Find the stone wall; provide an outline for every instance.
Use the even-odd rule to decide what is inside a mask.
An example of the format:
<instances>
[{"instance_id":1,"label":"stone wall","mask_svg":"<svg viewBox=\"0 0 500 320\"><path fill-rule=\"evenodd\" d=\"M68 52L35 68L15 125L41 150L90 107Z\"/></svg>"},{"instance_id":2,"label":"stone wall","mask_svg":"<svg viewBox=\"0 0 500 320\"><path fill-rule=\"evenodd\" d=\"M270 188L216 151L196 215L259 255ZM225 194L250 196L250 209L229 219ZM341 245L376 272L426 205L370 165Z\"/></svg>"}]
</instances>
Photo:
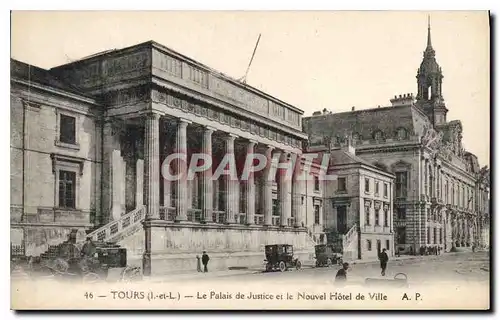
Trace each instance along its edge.
<instances>
[{"instance_id":1,"label":"stone wall","mask_svg":"<svg viewBox=\"0 0 500 320\"><path fill-rule=\"evenodd\" d=\"M19 240L24 241L26 253L27 256L38 256L48 250L49 246L57 245L67 240L70 233L73 229L77 229L77 241L83 241L85 238L85 228L77 228L62 226L63 227L51 226L34 225L30 226L11 226L11 239L13 245L20 245Z\"/></svg>"},{"instance_id":2,"label":"stone wall","mask_svg":"<svg viewBox=\"0 0 500 320\"><path fill-rule=\"evenodd\" d=\"M170 272L197 272L197 255L201 257L203 251L207 251L211 259L209 266L210 270L222 270L231 267L264 267L264 246L268 244L293 244L296 255L303 261L312 261L314 254L314 244L304 229L283 229L274 228L264 229L260 227L245 226L191 225L187 224L181 225L165 224L165 226L152 227L152 274L160 274ZM128 261L129 265L141 265L144 248L144 231L140 231L120 241L119 244L127 248Z\"/></svg>"}]
</instances>

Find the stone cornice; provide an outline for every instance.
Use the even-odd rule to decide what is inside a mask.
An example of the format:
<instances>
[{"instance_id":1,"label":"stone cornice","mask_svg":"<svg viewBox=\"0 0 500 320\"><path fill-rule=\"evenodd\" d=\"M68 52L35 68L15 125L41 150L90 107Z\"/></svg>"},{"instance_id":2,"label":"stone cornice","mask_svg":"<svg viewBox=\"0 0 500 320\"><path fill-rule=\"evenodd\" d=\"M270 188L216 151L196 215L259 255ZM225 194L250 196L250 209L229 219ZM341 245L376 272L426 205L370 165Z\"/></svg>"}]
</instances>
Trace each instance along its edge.
<instances>
[{"instance_id":1,"label":"stone cornice","mask_svg":"<svg viewBox=\"0 0 500 320\"><path fill-rule=\"evenodd\" d=\"M240 108L235 109L235 106L222 100L213 97L205 96L198 92L179 86L178 84L172 83L163 79L158 79L159 83L155 83L159 88L153 88L153 101L154 99L154 91L164 93L170 90L175 94L175 93L186 96L199 101L222 109L230 113L233 113L245 118L251 120L273 127L279 130L293 135L300 139L304 140L308 138L307 134L301 131L275 121L264 116L259 116ZM164 90L157 90L161 88Z\"/></svg>"},{"instance_id":2,"label":"stone cornice","mask_svg":"<svg viewBox=\"0 0 500 320\"><path fill-rule=\"evenodd\" d=\"M283 106L296 112L302 115L304 111L275 97L272 96L253 87L235 80L209 67L204 65L197 61L164 46L156 42L152 41L151 43L153 48L166 55L180 60L185 63L193 65L201 69L206 72L211 76L222 80L250 93L268 100Z\"/></svg>"},{"instance_id":3,"label":"stone cornice","mask_svg":"<svg viewBox=\"0 0 500 320\"><path fill-rule=\"evenodd\" d=\"M38 84L33 82L28 82L23 80L13 79L11 77L11 82L28 87L32 90L32 88L43 91L66 98L74 100L94 106L100 106L100 104L93 99L64 91L56 88Z\"/></svg>"}]
</instances>

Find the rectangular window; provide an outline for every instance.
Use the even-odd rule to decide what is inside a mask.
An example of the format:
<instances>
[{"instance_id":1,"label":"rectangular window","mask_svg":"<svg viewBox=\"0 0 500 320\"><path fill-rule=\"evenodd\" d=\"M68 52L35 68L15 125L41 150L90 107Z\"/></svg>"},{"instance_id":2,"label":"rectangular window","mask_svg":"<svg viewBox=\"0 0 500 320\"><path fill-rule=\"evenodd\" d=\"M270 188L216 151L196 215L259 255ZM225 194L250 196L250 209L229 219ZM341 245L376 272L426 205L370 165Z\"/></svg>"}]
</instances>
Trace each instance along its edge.
<instances>
[{"instance_id":1,"label":"rectangular window","mask_svg":"<svg viewBox=\"0 0 500 320\"><path fill-rule=\"evenodd\" d=\"M365 207L365 225L369 226L370 224L370 214L369 207Z\"/></svg>"},{"instance_id":2,"label":"rectangular window","mask_svg":"<svg viewBox=\"0 0 500 320\"><path fill-rule=\"evenodd\" d=\"M388 196L388 184L386 183L384 183L384 192L383 196L387 198Z\"/></svg>"},{"instance_id":3,"label":"rectangular window","mask_svg":"<svg viewBox=\"0 0 500 320\"><path fill-rule=\"evenodd\" d=\"M315 224L319 225L320 223L320 209L319 205L315 205L314 207L315 219Z\"/></svg>"},{"instance_id":4,"label":"rectangular window","mask_svg":"<svg viewBox=\"0 0 500 320\"><path fill-rule=\"evenodd\" d=\"M368 251L372 251L372 244L371 240L367 240L367 249Z\"/></svg>"},{"instance_id":5,"label":"rectangular window","mask_svg":"<svg viewBox=\"0 0 500 320\"><path fill-rule=\"evenodd\" d=\"M71 144L76 144L76 118L68 115L61 114L60 117L60 136L59 138L60 142Z\"/></svg>"},{"instance_id":6,"label":"rectangular window","mask_svg":"<svg viewBox=\"0 0 500 320\"><path fill-rule=\"evenodd\" d=\"M246 190L247 184L245 183L240 183L240 205L239 212L242 213L246 213ZM201 183L200 184L201 186Z\"/></svg>"},{"instance_id":7,"label":"rectangular window","mask_svg":"<svg viewBox=\"0 0 500 320\"><path fill-rule=\"evenodd\" d=\"M370 182L368 178L365 178L365 192L369 192L370 190Z\"/></svg>"},{"instance_id":8,"label":"rectangular window","mask_svg":"<svg viewBox=\"0 0 500 320\"><path fill-rule=\"evenodd\" d=\"M380 222L380 209L376 209L375 212L375 225L377 226L381 225L379 224Z\"/></svg>"},{"instance_id":9,"label":"rectangular window","mask_svg":"<svg viewBox=\"0 0 500 320\"><path fill-rule=\"evenodd\" d=\"M314 177L314 189L315 191L319 191L320 189L319 177L315 176Z\"/></svg>"},{"instance_id":10,"label":"rectangular window","mask_svg":"<svg viewBox=\"0 0 500 320\"><path fill-rule=\"evenodd\" d=\"M445 183L444 196L445 203L449 203L448 192L448 182L446 179Z\"/></svg>"},{"instance_id":11,"label":"rectangular window","mask_svg":"<svg viewBox=\"0 0 500 320\"><path fill-rule=\"evenodd\" d=\"M379 181L375 182L375 195L378 195L379 193L379 182L377 182Z\"/></svg>"},{"instance_id":12,"label":"rectangular window","mask_svg":"<svg viewBox=\"0 0 500 320\"><path fill-rule=\"evenodd\" d=\"M59 207L64 208L75 208L75 201L76 197L75 193L76 185L76 172L64 171L60 170L59 173Z\"/></svg>"},{"instance_id":13,"label":"rectangular window","mask_svg":"<svg viewBox=\"0 0 500 320\"><path fill-rule=\"evenodd\" d=\"M403 207L399 207L397 210L398 214L397 215L398 219L404 220L405 218L406 220L406 208Z\"/></svg>"},{"instance_id":14,"label":"rectangular window","mask_svg":"<svg viewBox=\"0 0 500 320\"><path fill-rule=\"evenodd\" d=\"M384 226L387 227L389 226L389 210L385 210L384 213Z\"/></svg>"},{"instance_id":15,"label":"rectangular window","mask_svg":"<svg viewBox=\"0 0 500 320\"><path fill-rule=\"evenodd\" d=\"M399 198L405 198L407 195L407 172L397 172L396 175L396 197Z\"/></svg>"},{"instance_id":16,"label":"rectangular window","mask_svg":"<svg viewBox=\"0 0 500 320\"><path fill-rule=\"evenodd\" d=\"M340 177L342 178L338 178L338 191L346 191L346 178L344 177Z\"/></svg>"},{"instance_id":17,"label":"rectangular window","mask_svg":"<svg viewBox=\"0 0 500 320\"><path fill-rule=\"evenodd\" d=\"M406 227L398 227L397 229L396 238L397 244L405 244L406 242Z\"/></svg>"},{"instance_id":18,"label":"rectangular window","mask_svg":"<svg viewBox=\"0 0 500 320\"><path fill-rule=\"evenodd\" d=\"M390 250L390 240L386 240L386 249L389 250Z\"/></svg>"},{"instance_id":19,"label":"rectangular window","mask_svg":"<svg viewBox=\"0 0 500 320\"><path fill-rule=\"evenodd\" d=\"M272 202L272 210L273 216L280 216L280 209L279 200L277 199L273 199Z\"/></svg>"}]
</instances>

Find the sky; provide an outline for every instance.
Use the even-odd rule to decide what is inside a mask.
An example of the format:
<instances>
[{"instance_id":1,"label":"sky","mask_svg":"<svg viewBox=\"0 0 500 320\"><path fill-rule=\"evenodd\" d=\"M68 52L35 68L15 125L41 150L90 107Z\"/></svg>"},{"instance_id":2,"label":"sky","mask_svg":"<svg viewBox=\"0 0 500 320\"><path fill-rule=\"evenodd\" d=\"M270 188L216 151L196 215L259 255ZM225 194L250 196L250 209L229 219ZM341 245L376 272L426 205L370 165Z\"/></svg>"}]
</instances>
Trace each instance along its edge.
<instances>
[{"instance_id":1,"label":"sky","mask_svg":"<svg viewBox=\"0 0 500 320\"><path fill-rule=\"evenodd\" d=\"M239 78L244 75L259 34L261 38L247 78L247 83L303 110L305 117L325 108L335 112L349 111L354 106L357 110L391 105L389 101L394 95L409 93L417 94L416 74L427 42L427 16L431 18L432 43L444 75L443 94L448 110L447 120L462 120L464 147L478 156L481 165L489 165L490 149L490 80L489 17L486 11L341 11L204 11L127 11L82 11L78 12L46 11L14 11L11 16L11 57L43 68L49 68L109 49L122 48L146 41L153 40L196 60L233 78Z\"/></svg>"}]
</instances>

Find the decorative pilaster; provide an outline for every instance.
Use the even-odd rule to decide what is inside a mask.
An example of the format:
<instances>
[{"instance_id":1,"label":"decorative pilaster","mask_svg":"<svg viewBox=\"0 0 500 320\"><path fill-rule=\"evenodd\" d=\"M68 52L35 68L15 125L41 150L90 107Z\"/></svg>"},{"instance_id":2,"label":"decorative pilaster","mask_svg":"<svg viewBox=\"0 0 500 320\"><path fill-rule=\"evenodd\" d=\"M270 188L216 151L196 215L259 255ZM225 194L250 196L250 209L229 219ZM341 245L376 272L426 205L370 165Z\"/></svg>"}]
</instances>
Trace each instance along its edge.
<instances>
[{"instance_id":1,"label":"decorative pilaster","mask_svg":"<svg viewBox=\"0 0 500 320\"><path fill-rule=\"evenodd\" d=\"M236 163L234 153L234 143L237 136L233 134L228 134L225 138L225 155L230 161L227 165L226 170L230 170L232 174L226 174L224 178L225 178L226 193L225 210L227 219L226 220L227 223L236 223L235 215L239 213L238 208L239 203L238 198L237 180L237 176L235 167Z\"/></svg>"},{"instance_id":2,"label":"decorative pilaster","mask_svg":"<svg viewBox=\"0 0 500 320\"><path fill-rule=\"evenodd\" d=\"M262 182L262 211L264 214L264 225L268 226L272 225L272 188L273 178L269 176L272 169L272 154L274 147L268 146L265 152L266 162L266 166L262 172L261 180Z\"/></svg>"},{"instance_id":3,"label":"decorative pilaster","mask_svg":"<svg viewBox=\"0 0 500 320\"><path fill-rule=\"evenodd\" d=\"M147 212L146 210L146 219L159 219L159 204L160 200L159 193L159 171L160 167L159 162L160 158L159 149L159 123L160 115L157 113L150 113L146 115L145 122L145 139L144 172L145 195Z\"/></svg>"},{"instance_id":4,"label":"decorative pilaster","mask_svg":"<svg viewBox=\"0 0 500 320\"><path fill-rule=\"evenodd\" d=\"M303 183L303 179L298 179L301 173L301 155L296 155L295 159L294 168L291 186L292 194L292 216L294 219L294 227L301 227L303 220L301 209L302 193Z\"/></svg>"},{"instance_id":5,"label":"decorative pilaster","mask_svg":"<svg viewBox=\"0 0 500 320\"><path fill-rule=\"evenodd\" d=\"M203 222L213 222L213 196L212 165L204 171L201 176L202 180L202 186L203 194L201 195L203 198L202 202L202 206ZM202 153L211 159L212 159L212 135L215 130L214 128L208 126L205 127L203 132L202 147Z\"/></svg>"},{"instance_id":6,"label":"decorative pilaster","mask_svg":"<svg viewBox=\"0 0 500 320\"><path fill-rule=\"evenodd\" d=\"M175 152L180 155L175 160L176 175L179 175L176 180L176 193L177 197L176 202L176 216L175 221L183 221L187 220L187 202L188 198L187 173L187 127L190 121L183 119L178 119L177 128ZM180 159L182 155L185 159Z\"/></svg>"},{"instance_id":7,"label":"decorative pilaster","mask_svg":"<svg viewBox=\"0 0 500 320\"><path fill-rule=\"evenodd\" d=\"M279 173L279 188L280 210L280 226L288 226L288 219L291 215L291 177L287 176L287 168L280 168ZM289 152L282 152L280 156L280 163L283 165L290 165L289 160Z\"/></svg>"},{"instance_id":8,"label":"decorative pilaster","mask_svg":"<svg viewBox=\"0 0 500 320\"><path fill-rule=\"evenodd\" d=\"M246 224L254 224L255 204L255 189L254 172L249 172L247 180L243 182L246 184L245 192L246 200ZM254 153L254 149L257 142L253 140L249 140L247 147L247 157L252 157Z\"/></svg>"}]
</instances>

